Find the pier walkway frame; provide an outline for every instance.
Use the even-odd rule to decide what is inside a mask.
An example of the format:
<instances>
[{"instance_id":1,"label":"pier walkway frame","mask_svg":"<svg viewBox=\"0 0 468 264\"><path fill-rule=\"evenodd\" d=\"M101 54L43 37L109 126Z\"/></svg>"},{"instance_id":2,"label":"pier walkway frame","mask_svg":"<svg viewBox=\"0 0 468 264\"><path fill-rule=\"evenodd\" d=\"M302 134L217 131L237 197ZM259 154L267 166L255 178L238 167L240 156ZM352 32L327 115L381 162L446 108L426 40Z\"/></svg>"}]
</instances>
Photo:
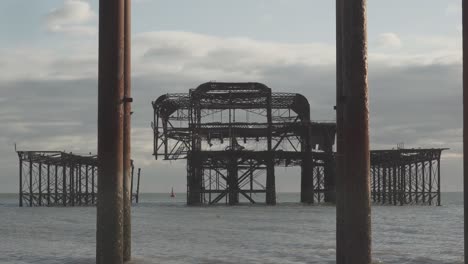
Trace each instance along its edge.
<instances>
[{"instance_id":1,"label":"pier walkway frame","mask_svg":"<svg viewBox=\"0 0 468 264\"><path fill-rule=\"evenodd\" d=\"M75 154L62 151L16 151L19 159L19 207L26 206L32 207L39 206L85 206L96 205L97 201L97 182L98 171L97 156L92 154L82 155ZM136 192L133 192L134 172L133 160L132 163L132 201L138 203L139 197L140 168L138 171L136 186Z\"/></svg>"}]
</instances>

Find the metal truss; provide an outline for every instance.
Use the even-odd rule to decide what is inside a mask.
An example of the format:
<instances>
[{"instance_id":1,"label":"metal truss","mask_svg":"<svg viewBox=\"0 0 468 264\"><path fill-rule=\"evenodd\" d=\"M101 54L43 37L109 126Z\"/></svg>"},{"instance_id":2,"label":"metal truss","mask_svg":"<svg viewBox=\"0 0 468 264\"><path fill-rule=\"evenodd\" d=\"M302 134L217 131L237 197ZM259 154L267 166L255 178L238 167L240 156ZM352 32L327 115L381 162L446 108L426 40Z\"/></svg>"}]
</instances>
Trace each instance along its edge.
<instances>
[{"instance_id":1,"label":"metal truss","mask_svg":"<svg viewBox=\"0 0 468 264\"><path fill-rule=\"evenodd\" d=\"M441 205L440 186L440 160L441 154L444 149L399 149L395 150L389 150L371 151L371 197L373 202L377 204L398 205Z\"/></svg>"},{"instance_id":2,"label":"metal truss","mask_svg":"<svg viewBox=\"0 0 468 264\"><path fill-rule=\"evenodd\" d=\"M56 151L17 151L19 159L19 206L80 206L95 205L97 201L97 157L94 155L78 155L71 153ZM133 185L134 167L132 162L132 200L138 203L140 174L140 170L138 168L137 191L133 194Z\"/></svg>"},{"instance_id":3,"label":"metal truss","mask_svg":"<svg viewBox=\"0 0 468 264\"><path fill-rule=\"evenodd\" d=\"M310 109L308 101L304 96L294 93L272 93L270 88L261 83L224 83L210 82L201 85L185 94L169 94L163 95L153 102L154 118L152 125L154 136L154 158L162 157L167 160L187 159L187 204L215 204L221 202L233 205L239 203L240 197L251 203L256 203L257 194L264 194L266 204L276 204L275 179L275 166L301 166L301 201L307 203L326 201L333 202L334 185L333 148L335 133L335 123L324 123L310 122Z\"/></svg>"}]
</instances>

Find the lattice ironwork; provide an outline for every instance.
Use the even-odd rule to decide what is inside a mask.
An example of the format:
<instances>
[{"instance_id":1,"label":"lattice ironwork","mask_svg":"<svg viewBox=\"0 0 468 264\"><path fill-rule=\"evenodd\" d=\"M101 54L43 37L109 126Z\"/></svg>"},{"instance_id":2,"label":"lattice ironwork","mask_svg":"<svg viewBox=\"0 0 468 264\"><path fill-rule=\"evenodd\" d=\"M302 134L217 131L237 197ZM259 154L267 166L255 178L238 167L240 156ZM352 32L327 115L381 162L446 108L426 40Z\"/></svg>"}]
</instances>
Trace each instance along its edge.
<instances>
[{"instance_id":1,"label":"lattice ironwork","mask_svg":"<svg viewBox=\"0 0 468 264\"><path fill-rule=\"evenodd\" d=\"M79 155L58 151L17 151L19 159L19 206L78 206L95 205L97 201L97 157L91 154L85 155ZM138 171L137 192L133 192L134 165L132 160L132 200L138 203L140 170Z\"/></svg>"},{"instance_id":2,"label":"lattice ironwork","mask_svg":"<svg viewBox=\"0 0 468 264\"><path fill-rule=\"evenodd\" d=\"M405 205L409 204L424 205L441 205L440 185L440 162L441 154L444 149L397 149L395 150L389 150L371 151L371 197L374 203L380 204L397 205Z\"/></svg>"},{"instance_id":3,"label":"lattice ironwork","mask_svg":"<svg viewBox=\"0 0 468 264\"><path fill-rule=\"evenodd\" d=\"M310 122L310 105L304 96L294 93L272 93L270 88L261 83L223 83L209 82L201 85L185 94L169 94L163 95L153 102L154 118L152 126L154 133L154 158L162 157L166 160L187 159L187 204L212 204L223 202L233 205L244 199L255 204L255 194L264 195L266 204L276 204L274 166L301 166L301 201L307 203L319 202L317 199L333 201L334 197L333 147L335 134L335 124L331 122ZM324 172L317 174L310 165L315 162L321 163ZM314 185L315 177L322 177L323 184ZM308 190L315 191L324 196L307 195Z\"/></svg>"}]
</instances>

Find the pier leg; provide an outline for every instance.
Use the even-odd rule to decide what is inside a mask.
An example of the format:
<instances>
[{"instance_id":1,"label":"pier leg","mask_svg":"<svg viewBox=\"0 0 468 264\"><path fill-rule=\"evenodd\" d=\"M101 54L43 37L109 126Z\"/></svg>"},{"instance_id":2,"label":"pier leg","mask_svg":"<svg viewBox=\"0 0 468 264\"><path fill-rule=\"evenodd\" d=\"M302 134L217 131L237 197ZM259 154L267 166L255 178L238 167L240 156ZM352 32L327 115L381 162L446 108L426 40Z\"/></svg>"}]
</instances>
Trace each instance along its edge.
<instances>
[{"instance_id":1,"label":"pier leg","mask_svg":"<svg viewBox=\"0 0 468 264\"><path fill-rule=\"evenodd\" d=\"M468 0L462 0L462 12L463 48L463 154L463 169L464 207L464 262L468 264L468 222L467 224L468 216L468 38Z\"/></svg>"},{"instance_id":2,"label":"pier leg","mask_svg":"<svg viewBox=\"0 0 468 264\"><path fill-rule=\"evenodd\" d=\"M344 102L343 107L343 128L344 144L343 148L344 168L345 175L343 188L344 208L344 230L343 241L345 256L345 263L371 264L371 218L370 195L370 164L369 141L369 116L367 70L367 61L366 0L348 0L343 2L343 75Z\"/></svg>"},{"instance_id":3,"label":"pier leg","mask_svg":"<svg viewBox=\"0 0 468 264\"><path fill-rule=\"evenodd\" d=\"M229 183L228 182L229 194L229 205L237 205L239 202L239 192L238 187L239 189L238 182L238 174L237 159L231 159L230 162L227 175Z\"/></svg>"},{"instance_id":4,"label":"pier leg","mask_svg":"<svg viewBox=\"0 0 468 264\"><path fill-rule=\"evenodd\" d=\"M332 154L330 150L329 155L325 161L324 168L324 185L325 189L324 198L324 202L329 203L335 203L336 201L336 188L334 162Z\"/></svg>"},{"instance_id":5,"label":"pier leg","mask_svg":"<svg viewBox=\"0 0 468 264\"><path fill-rule=\"evenodd\" d=\"M126 98L124 106L124 118L123 159L123 171L124 175L123 182L123 259L125 261L129 261L131 258L131 207L132 203L131 182L131 100L132 102L131 95L131 0L125 0L124 29L124 54L124 97Z\"/></svg>"},{"instance_id":6,"label":"pier leg","mask_svg":"<svg viewBox=\"0 0 468 264\"><path fill-rule=\"evenodd\" d=\"M309 203L309 204L314 202L314 180L313 165L312 148L310 140L310 135L311 131L309 126L306 126L304 133L305 134L302 138L301 143L301 150L304 154L301 164L301 190L300 199L301 203Z\"/></svg>"},{"instance_id":7,"label":"pier leg","mask_svg":"<svg viewBox=\"0 0 468 264\"><path fill-rule=\"evenodd\" d=\"M85 204L88 205L89 205L90 201L89 196L89 165L86 165L85 171L86 169L85 178L86 176L85 181L85 197L86 195Z\"/></svg>"},{"instance_id":8,"label":"pier leg","mask_svg":"<svg viewBox=\"0 0 468 264\"><path fill-rule=\"evenodd\" d=\"M433 161L431 156L431 159L429 161L429 181L428 194L428 199L429 205L432 205L433 195L432 181L433 181L432 173L433 167L432 165Z\"/></svg>"},{"instance_id":9,"label":"pier leg","mask_svg":"<svg viewBox=\"0 0 468 264\"><path fill-rule=\"evenodd\" d=\"M314 185L313 160L310 151L306 151L301 166L301 203L306 203L310 204L314 202Z\"/></svg>"},{"instance_id":10,"label":"pier leg","mask_svg":"<svg viewBox=\"0 0 468 264\"><path fill-rule=\"evenodd\" d=\"M54 165L54 205L57 206L59 205L58 198L58 166L56 165Z\"/></svg>"},{"instance_id":11,"label":"pier leg","mask_svg":"<svg viewBox=\"0 0 468 264\"><path fill-rule=\"evenodd\" d=\"M70 193L71 205L74 206L75 206L75 192L76 184L75 182L76 180L74 164L70 166Z\"/></svg>"},{"instance_id":12,"label":"pier leg","mask_svg":"<svg viewBox=\"0 0 468 264\"><path fill-rule=\"evenodd\" d=\"M96 204L95 197L96 199L96 190L95 179L95 175L96 167L93 166L92 168L91 183L92 188L91 191L92 200L92 204Z\"/></svg>"},{"instance_id":13,"label":"pier leg","mask_svg":"<svg viewBox=\"0 0 468 264\"><path fill-rule=\"evenodd\" d=\"M412 165L410 162L408 165L408 185L409 199L409 203L412 203L413 198L412 195L413 197L412 188L413 188L412 185Z\"/></svg>"},{"instance_id":14,"label":"pier leg","mask_svg":"<svg viewBox=\"0 0 468 264\"><path fill-rule=\"evenodd\" d=\"M275 179L275 174L274 163L272 153L271 151L267 162L266 179L266 204L269 205L274 205L276 204L276 200Z\"/></svg>"},{"instance_id":15,"label":"pier leg","mask_svg":"<svg viewBox=\"0 0 468 264\"><path fill-rule=\"evenodd\" d=\"M336 264L345 264L346 258L344 242L345 241L344 232L344 207L345 203L344 190L344 155L343 151L344 145L344 121L343 113L344 107L343 84L343 37L342 23L343 17L343 0L335 0L336 10L336 87L336 122L337 126L336 143Z\"/></svg>"},{"instance_id":16,"label":"pier leg","mask_svg":"<svg viewBox=\"0 0 468 264\"><path fill-rule=\"evenodd\" d=\"M139 193L140 180L140 176L141 168L138 168L137 186L136 197L136 203L139 203L139 195L140 191Z\"/></svg>"},{"instance_id":17,"label":"pier leg","mask_svg":"<svg viewBox=\"0 0 468 264\"><path fill-rule=\"evenodd\" d=\"M62 200L63 206L67 206L67 192L66 177L66 167L64 164L62 167Z\"/></svg>"},{"instance_id":18,"label":"pier leg","mask_svg":"<svg viewBox=\"0 0 468 264\"><path fill-rule=\"evenodd\" d=\"M33 205L33 172L33 164L31 158L29 160L29 204L31 208Z\"/></svg>"},{"instance_id":19,"label":"pier leg","mask_svg":"<svg viewBox=\"0 0 468 264\"><path fill-rule=\"evenodd\" d=\"M425 177L426 179L425 172L425 162L423 162L421 163L422 175L422 201L424 205L426 202L426 181Z\"/></svg>"},{"instance_id":20,"label":"pier leg","mask_svg":"<svg viewBox=\"0 0 468 264\"><path fill-rule=\"evenodd\" d=\"M188 175L188 199L187 201L188 205L201 205L202 203L201 197L202 175L201 160L198 156L193 154L187 159L189 172Z\"/></svg>"},{"instance_id":21,"label":"pier leg","mask_svg":"<svg viewBox=\"0 0 468 264\"><path fill-rule=\"evenodd\" d=\"M41 206L42 206L42 163L38 163L38 167L39 171L38 176L38 205Z\"/></svg>"},{"instance_id":22,"label":"pier leg","mask_svg":"<svg viewBox=\"0 0 468 264\"><path fill-rule=\"evenodd\" d=\"M99 162L98 171L98 182L96 250L96 264L103 264L112 263L114 264L123 264L123 250L122 245L123 235L123 134L124 62L124 0L104 1L100 0L99 5L99 55L98 78L98 158Z\"/></svg>"},{"instance_id":23,"label":"pier leg","mask_svg":"<svg viewBox=\"0 0 468 264\"><path fill-rule=\"evenodd\" d=\"M131 183L130 192L131 198L131 202L133 202L133 195L134 191L133 193L134 187L133 189L134 177L134 165L132 160L131 169Z\"/></svg>"},{"instance_id":24,"label":"pier leg","mask_svg":"<svg viewBox=\"0 0 468 264\"><path fill-rule=\"evenodd\" d=\"M47 205L50 206L51 191L50 180L50 164L47 164Z\"/></svg>"},{"instance_id":25,"label":"pier leg","mask_svg":"<svg viewBox=\"0 0 468 264\"><path fill-rule=\"evenodd\" d=\"M22 207L23 207L23 160L21 154L18 155L20 155L19 160L19 206Z\"/></svg>"},{"instance_id":26,"label":"pier leg","mask_svg":"<svg viewBox=\"0 0 468 264\"><path fill-rule=\"evenodd\" d=\"M441 191L440 186L441 188L440 175L440 153L437 160L437 205L440 206L441 206Z\"/></svg>"}]
</instances>

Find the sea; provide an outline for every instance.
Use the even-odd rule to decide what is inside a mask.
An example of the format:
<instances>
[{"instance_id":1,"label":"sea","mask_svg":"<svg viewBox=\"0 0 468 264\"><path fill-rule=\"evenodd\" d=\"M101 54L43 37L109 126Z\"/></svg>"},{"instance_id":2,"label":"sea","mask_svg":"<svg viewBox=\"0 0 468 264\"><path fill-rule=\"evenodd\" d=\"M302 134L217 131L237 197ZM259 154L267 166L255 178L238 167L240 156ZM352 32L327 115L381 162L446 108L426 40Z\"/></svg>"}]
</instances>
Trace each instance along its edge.
<instances>
[{"instance_id":1,"label":"sea","mask_svg":"<svg viewBox=\"0 0 468 264\"><path fill-rule=\"evenodd\" d=\"M229 264L240 263L244 264L257 263L286 264L313 263L335 263L335 207L330 205L303 205L298 203L299 193L279 193L277 206L253 205L188 207L185 203L186 195L182 193L171 199L168 194L141 194L139 203L132 208L132 245L133 263L155 263L172 264L195 263ZM96 207L18 207L17 195L0 194L0 264L42 263L47 264L76 264L95 263ZM452 264L463 263L463 193L442 193L442 206L372 206L372 254L374 263L399 263Z\"/></svg>"}]
</instances>

